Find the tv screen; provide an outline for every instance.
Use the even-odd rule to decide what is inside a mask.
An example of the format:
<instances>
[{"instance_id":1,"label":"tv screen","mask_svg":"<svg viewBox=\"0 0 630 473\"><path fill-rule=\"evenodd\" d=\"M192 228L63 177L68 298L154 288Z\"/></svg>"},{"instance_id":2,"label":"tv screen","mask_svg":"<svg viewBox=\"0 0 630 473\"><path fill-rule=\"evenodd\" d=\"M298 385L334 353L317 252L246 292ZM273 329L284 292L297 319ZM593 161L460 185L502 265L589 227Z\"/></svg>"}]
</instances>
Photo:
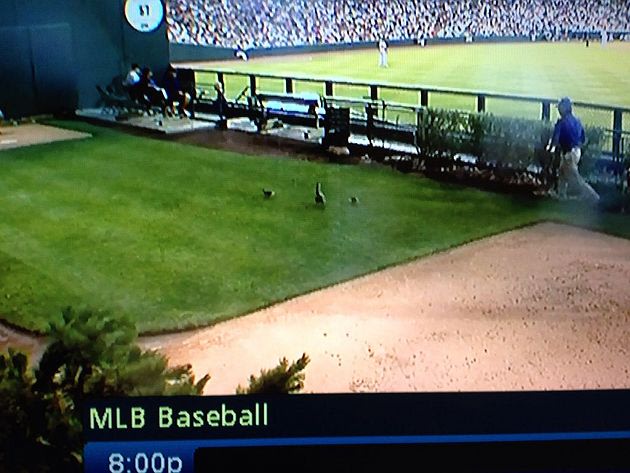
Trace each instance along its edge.
<instances>
[{"instance_id":1,"label":"tv screen","mask_svg":"<svg viewBox=\"0 0 630 473\"><path fill-rule=\"evenodd\" d=\"M331 469L329 458L339 458L337 470L399 458L453 458L444 468L467 469L470 456L498 459L470 466L474 471L562 471L629 471L623 456L630 430L624 411L630 387L630 172L629 136L630 1L552 0L136 0L96 2L57 0L40 5L9 0L0 25L0 199L0 418L9 428L0 437L0 466L10 471L205 471L240 458L293 462L305 457L304 469ZM546 450L557 463L528 462ZM353 413L346 424L337 421L343 413Z\"/></svg>"}]
</instances>

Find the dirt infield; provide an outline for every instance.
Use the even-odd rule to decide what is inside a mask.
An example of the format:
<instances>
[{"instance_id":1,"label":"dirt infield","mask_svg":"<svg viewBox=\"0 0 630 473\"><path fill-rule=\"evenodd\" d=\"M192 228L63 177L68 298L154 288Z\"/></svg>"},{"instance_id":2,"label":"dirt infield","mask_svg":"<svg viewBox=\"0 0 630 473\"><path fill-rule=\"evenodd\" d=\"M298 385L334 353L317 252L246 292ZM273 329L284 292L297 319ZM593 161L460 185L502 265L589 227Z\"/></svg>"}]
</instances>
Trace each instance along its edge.
<instances>
[{"instance_id":1,"label":"dirt infield","mask_svg":"<svg viewBox=\"0 0 630 473\"><path fill-rule=\"evenodd\" d=\"M306 392L426 391L534 390L596 388L630 388L630 241L564 225L547 223L499 235L290 300L284 303L209 328L142 339L142 346L167 353L172 363L191 363L197 375L211 373L207 394L229 394L260 368L274 366L282 355L294 360L305 352L313 359L306 371ZM14 343L40 354L41 342L3 328L0 332L0 349Z\"/></svg>"},{"instance_id":2,"label":"dirt infield","mask_svg":"<svg viewBox=\"0 0 630 473\"><path fill-rule=\"evenodd\" d=\"M69 130L59 128L35 123L36 124L23 124L18 126L0 127L0 151L15 148L59 141L88 138L90 134Z\"/></svg>"}]
</instances>

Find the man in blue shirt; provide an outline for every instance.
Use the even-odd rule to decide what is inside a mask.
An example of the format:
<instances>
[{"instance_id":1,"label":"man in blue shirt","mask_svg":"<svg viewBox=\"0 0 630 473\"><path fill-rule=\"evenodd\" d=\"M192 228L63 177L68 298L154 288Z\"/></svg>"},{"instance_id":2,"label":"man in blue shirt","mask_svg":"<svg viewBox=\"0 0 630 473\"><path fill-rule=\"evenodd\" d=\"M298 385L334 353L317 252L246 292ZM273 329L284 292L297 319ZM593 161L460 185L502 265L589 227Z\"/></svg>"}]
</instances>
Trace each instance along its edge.
<instances>
[{"instance_id":1,"label":"man in blue shirt","mask_svg":"<svg viewBox=\"0 0 630 473\"><path fill-rule=\"evenodd\" d=\"M177 71L173 66L169 65L165 74L163 82L164 89L166 93L169 110L172 115L175 115L175 103L177 102L179 106L178 109L180 117L191 116L187 109L190 99L190 95L184 91L184 89L177 76Z\"/></svg>"},{"instance_id":2,"label":"man in blue shirt","mask_svg":"<svg viewBox=\"0 0 630 473\"><path fill-rule=\"evenodd\" d=\"M163 88L158 87L153 78L153 73L149 67L145 67L142 71L141 78L137 85L137 89L138 93L145 105L149 107L155 106L159 106L163 115L166 115L166 102L168 98L166 92Z\"/></svg>"},{"instance_id":3,"label":"man in blue shirt","mask_svg":"<svg viewBox=\"0 0 630 473\"><path fill-rule=\"evenodd\" d=\"M558 192L560 198L566 199L570 187L579 193L580 198L591 200L595 202L599 201L599 194L579 175L578 166L581 156L581 147L585 141L585 132L580 120L573 115L571 99L564 97L559 102L557 107L561 118L556 123L553 135L547 147L552 154L558 146L561 152L561 158L559 167Z\"/></svg>"}]
</instances>

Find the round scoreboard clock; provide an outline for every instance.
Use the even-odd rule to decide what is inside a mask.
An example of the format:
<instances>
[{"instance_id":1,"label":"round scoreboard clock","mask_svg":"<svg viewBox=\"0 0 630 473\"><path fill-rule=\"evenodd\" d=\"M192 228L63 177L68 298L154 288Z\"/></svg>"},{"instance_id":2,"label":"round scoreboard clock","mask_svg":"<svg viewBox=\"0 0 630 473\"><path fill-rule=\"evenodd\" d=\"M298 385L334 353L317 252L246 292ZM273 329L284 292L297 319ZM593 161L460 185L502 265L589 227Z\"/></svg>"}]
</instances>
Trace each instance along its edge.
<instances>
[{"instance_id":1,"label":"round scoreboard clock","mask_svg":"<svg viewBox=\"0 0 630 473\"><path fill-rule=\"evenodd\" d=\"M161 24L165 15L164 6L161 0L126 0L125 5L125 15L128 22L135 30L142 32L151 32L157 29Z\"/></svg>"}]
</instances>

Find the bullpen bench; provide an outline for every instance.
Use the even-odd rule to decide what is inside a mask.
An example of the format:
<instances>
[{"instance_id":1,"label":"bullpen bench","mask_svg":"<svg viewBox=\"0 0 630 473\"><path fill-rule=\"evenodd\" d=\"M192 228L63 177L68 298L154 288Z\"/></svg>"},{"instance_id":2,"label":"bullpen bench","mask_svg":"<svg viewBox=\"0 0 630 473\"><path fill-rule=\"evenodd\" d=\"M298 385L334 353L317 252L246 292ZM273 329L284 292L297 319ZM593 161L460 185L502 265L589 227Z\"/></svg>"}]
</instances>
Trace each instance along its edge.
<instances>
[{"instance_id":1,"label":"bullpen bench","mask_svg":"<svg viewBox=\"0 0 630 473\"><path fill-rule=\"evenodd\" d=\"M284 93L258 92L252 96L253 118L257 125L259 131L263 129L269 119L275 118L292 125L306 126L315 128L319 126L319 121L323 114L320 98L319 94L306 92L300 93Z\"/></svg>"}]
</instances>

